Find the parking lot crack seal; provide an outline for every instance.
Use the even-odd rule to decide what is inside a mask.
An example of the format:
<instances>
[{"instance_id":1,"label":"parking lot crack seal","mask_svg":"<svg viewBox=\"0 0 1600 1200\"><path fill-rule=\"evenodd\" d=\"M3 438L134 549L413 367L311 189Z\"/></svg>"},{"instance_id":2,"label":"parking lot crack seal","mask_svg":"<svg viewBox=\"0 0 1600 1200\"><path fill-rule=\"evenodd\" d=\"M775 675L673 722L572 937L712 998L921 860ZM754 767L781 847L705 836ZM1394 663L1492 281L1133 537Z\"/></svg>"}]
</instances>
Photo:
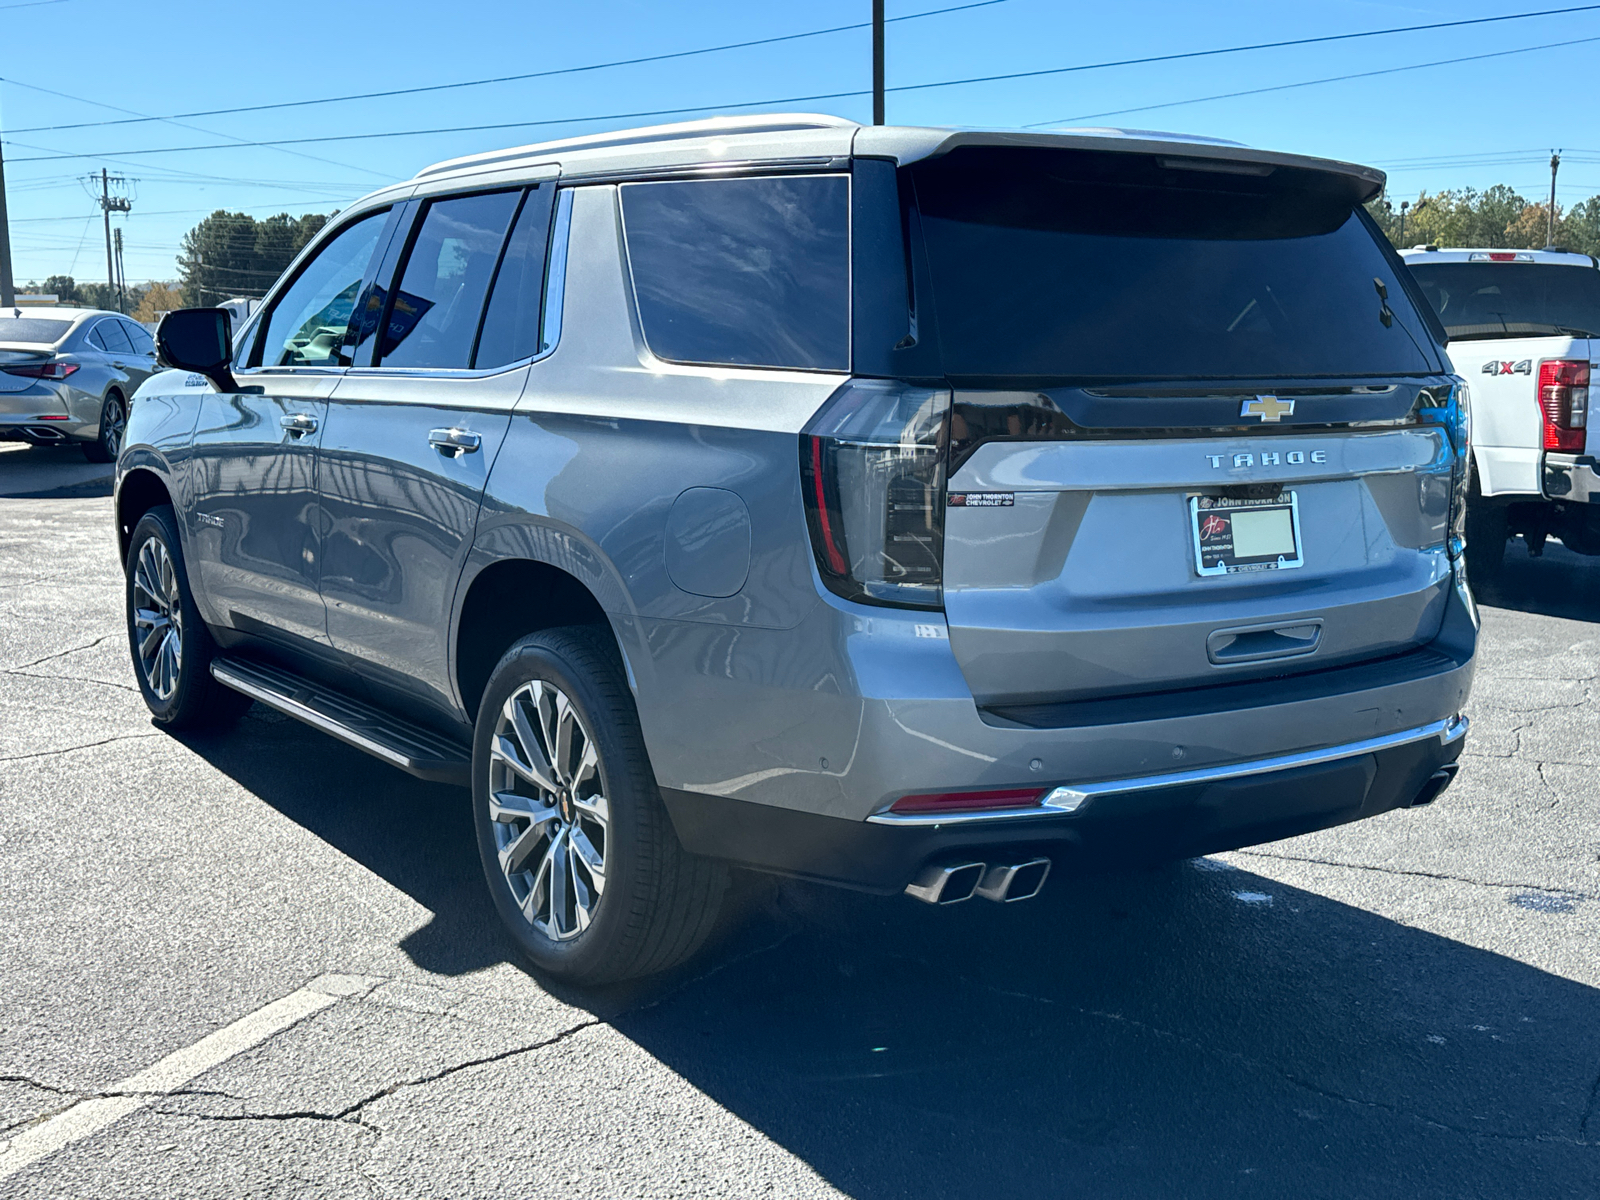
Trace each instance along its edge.
<instances>
[{"instance_id":1,"label":"parking lot crack seal","mask_svg":"<svg viewBox=\"0 0 1600 1200\"><path fill-rule=\"evenodd\" d=\"M64 755L78 751L102 746L123 741L164 736L160 732L153 731L133 734L119 735L89 743L76 745L62 748L0 758L0 763L20 761Z\"/></svg>"},{"instance_id":2,"label":"parking lot crack seal","mask_svg":"<svg viewBox=\"0 0 1600 1200\"><path fill-rule=\"evenodd\" d=\"M66 656L96 647L113 637L119 636L120 631L116 633L108 633L101 636L88 643L59 651L31 661L0 669L7 673L19 672Z\"/></svg>"},{"instance_id":3,"label":"parking lot crack seal","mask_svg":"<svg viewBox=\"0 0 1600 1200\"><path fill-rule=\"evenodd\" d=\"M1234 851L1243 856L1311 864L1346 869L1368 871L1398 876L1433 879L1438 881L1463 883L1472 886L1499 890L1530 891L1568 896L1583 900L1597 900L1600 896L1567 888L1557 888L1544 884L1482 880L1447 873L1409 869L1247 849Z\"/></svg>"}]
</instances>

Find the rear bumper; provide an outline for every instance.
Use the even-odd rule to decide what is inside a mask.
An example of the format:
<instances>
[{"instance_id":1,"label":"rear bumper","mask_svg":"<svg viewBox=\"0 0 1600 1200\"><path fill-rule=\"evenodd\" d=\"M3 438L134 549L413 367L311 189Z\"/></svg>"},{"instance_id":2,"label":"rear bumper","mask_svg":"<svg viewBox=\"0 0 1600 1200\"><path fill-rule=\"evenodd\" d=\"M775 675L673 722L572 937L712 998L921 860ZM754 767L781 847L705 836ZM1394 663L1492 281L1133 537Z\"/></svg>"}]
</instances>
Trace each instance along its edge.
<instances>
[{"instance_id":1,"label":"rear bumper","mask_svg":"<svg viewBox=\"0 0 1600 1200\"><path fill-rule=\"evenodd\" d=\"M1570 503L1600 503L1600 472L1596 472L1596 457L1589 455L1569 455L1545 453L1541 475L1543 495L1548 499Z\"/></svg>"},{"instance_id":2,"label":"rear bumper","mask_svg":"<svg viewBox=\"0 0 1600 1200\"><path fill-rule=\"evenodd\" d=\"M1453 718L1395 734L1307 753L1201 770L1084 785L1082 802L1073 812L1047 809L910 817L882 814L857 822L691 792L663 791L679 837L690 851L782 874L883 893L902 891L924 865L935 862L1045 856L1064 866L1155 861L1210 853L1300 834L1432 800L1441 791L1465 743L1466 718Z\"/></svg>"}]
</instances>

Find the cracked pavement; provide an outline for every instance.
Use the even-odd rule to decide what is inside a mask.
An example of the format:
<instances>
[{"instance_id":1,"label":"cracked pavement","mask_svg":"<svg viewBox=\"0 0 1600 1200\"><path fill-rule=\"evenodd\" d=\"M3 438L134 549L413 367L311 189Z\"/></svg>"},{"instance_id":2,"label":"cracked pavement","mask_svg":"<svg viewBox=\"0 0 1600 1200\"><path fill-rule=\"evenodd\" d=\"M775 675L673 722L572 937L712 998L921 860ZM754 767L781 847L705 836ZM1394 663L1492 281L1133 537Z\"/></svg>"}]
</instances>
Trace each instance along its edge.
<instances>
[{"instance_id":1,"label":"cracked pavement","mask_svg":"<svg viewBox=\"0 0 1600 1200\"><path fill-rule=\"evenodd\" d=\"M1600 1194L1600 798L1588 772L1600 764L1600 566L1553 544L1538 562L1512 547L1505 581L1489 593L1465 767L1435 806L1152 872L1053 878L1038 902L941 909L744 877L714 945L671 977L585 995L556 987L519 968L486 903L463 793L415 781L291 721L254 709L231 736L173 738L153 730L132 687L107 499L69 495L0 500L0 1041L0 1155L53 1116L97 1102L138 1099L126 1114L0 1180L0 1197L861 1197L1079 1194L1100 1197L1592 1197ZM344 981L311 1013L174 1086L119 1093L118 1085L291 994L328 978ZM50 492L48 464L32 464L29 489Z\"/></svg>"}]
</instances>

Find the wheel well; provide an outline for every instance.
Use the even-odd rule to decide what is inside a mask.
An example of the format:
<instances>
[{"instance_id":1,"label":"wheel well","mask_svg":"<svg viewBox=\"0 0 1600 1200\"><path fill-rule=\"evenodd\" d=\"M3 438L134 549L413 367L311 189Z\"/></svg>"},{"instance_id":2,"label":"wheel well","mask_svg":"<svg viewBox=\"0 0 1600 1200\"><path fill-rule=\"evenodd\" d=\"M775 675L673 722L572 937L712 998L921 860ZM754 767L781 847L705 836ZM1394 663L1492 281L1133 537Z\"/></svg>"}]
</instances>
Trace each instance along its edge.
<instances>
[{"instance_id":1,"label":"wheel well","mask_svg":"<svg viewBox=\"0 0 1600 1200\"><path fill-rule=\"evenodd\" d=\"M124 479L118 492L117 529L120 556L125 560L133 529L144 514L156 506L172 503L170 495L159 477L149 470L140 469L130 472Z\"/></svg>"},{"instance_id":2,"label":"wheel well","mask_svg":"<svg viewBox=\"0 0 1600 1200\"><path fill-rule=\"evenodd\" d=\"M488 679L506 650L518 639L543 629L562 626L596 624L610 628L603 609L591 591L574 576L547 564L526 560L513 560L494 563L475 576L462 605L457 637L456 676L466 713L474 718Z\"/></svg>"}]
</instances>

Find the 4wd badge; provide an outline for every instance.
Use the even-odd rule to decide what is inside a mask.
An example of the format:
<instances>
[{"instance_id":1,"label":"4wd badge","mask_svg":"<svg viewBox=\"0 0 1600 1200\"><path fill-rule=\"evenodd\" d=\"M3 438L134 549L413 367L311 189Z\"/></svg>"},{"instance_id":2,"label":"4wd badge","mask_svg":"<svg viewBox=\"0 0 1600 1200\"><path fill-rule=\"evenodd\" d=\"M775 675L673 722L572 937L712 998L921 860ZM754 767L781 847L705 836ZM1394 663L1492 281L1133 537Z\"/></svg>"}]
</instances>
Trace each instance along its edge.
<instances>
[{"instance_id":1,"label":"4wd badge","mask_svg":"<svg viewBox=\"0 0 1600 1200\"><path fill-rule=\"evenodd\" d=\"M1484 363L1480 372L1487 375L1506 375L1517 374L1532 375L1532 359L1525 359L1514 363L1494 360Z\"/></svg>"}]
</instances>

